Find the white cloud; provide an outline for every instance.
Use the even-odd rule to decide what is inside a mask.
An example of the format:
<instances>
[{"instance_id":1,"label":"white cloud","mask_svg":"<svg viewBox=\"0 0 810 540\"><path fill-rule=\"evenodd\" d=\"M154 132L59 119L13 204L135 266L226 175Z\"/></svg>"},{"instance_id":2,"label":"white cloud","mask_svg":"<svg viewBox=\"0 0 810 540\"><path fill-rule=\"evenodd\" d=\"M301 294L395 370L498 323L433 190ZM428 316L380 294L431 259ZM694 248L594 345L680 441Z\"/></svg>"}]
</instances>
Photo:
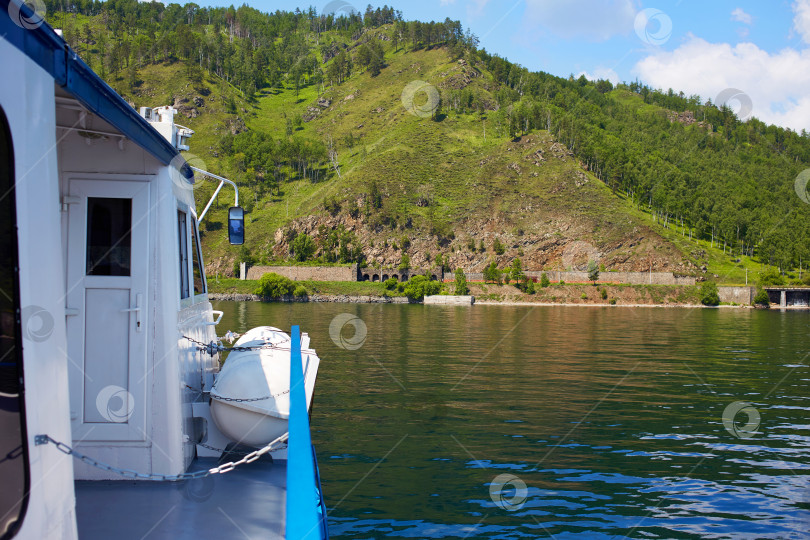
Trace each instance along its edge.
<instances>
[{"instance_id":1,"label":"white cloud","mask_svg":"<svg viewBox=\"0 0 810 540\"><path fill-rule=\"evenodd\" d=\"M594 81L601 79L604 79L609 81L615 85L619 83L620 79L617 73L613 69L607 68L596 68L592 74L586 71L582 71L575 76L576 79L583 75L589 80Z\"/></svg>"},{"instance_id":2,"label":"white cloud","mask_svg":"<svg viewBox=\"0 0 810 540\"><path fill-rule=\"evenodd\" d=\"M738 7L732 11L731 15L731 19L734 21L749 25L752 23L752 16L744 11L743 9Z\"/></svg>"},{"instance_id":3,"label":"white cloud","mask_svg":"<svg viewBox=\"0 0 810 540\"><path fill-rule=\"evenodd\" d=\"M793 10L795 14L793 23L793 28L801 37L805 43L810 44L810 0L796 0L793 5Z\"/></svg>"},{"instance_id":4,"label":"white cloud","mask_svg":"<svg viewBox=\"0 0 810 540\"><path fill-rule=\"evenodd\" d=\"M655 88L683 90L686 94L698 94L704 99L711 99L714 103L719 93L729 88L738 88L750 97L753 105L752 115L766 122L789 127L795 130L810 129L810 97L806 90L810 85L810 49L800 51L789 48L771 54L750 43L741 43L735 46L725 43L710 43L700 38L690 35L684 44L670 52L658 51L638 62L632 70L640 79Z\"/></svg>"},{"instance_id":5,"label":"white cloud","mask_svg":"<svg viewBox=\"0 0 810 540\"><path fill-rule=\"evenodd\" d=\"M467 0L466 8L467 16L471 18L478 18L484 15L484 11L487 6L490 2L490 0ZM455 0L444 0L454 4Z\"/></svg>"},{"instance_id":6,"label":"white cloud","mask_svg":"<svg viewBox=\"0 0 810 540\"><path fill-rule=\"evenodd\" d=\"M568 0L564 2L557 0L526 0L526 22L530 25L541 25L560 37L568 38L581 37L593 41L604 41L618 34L626 34L632 30L636 13L632 0L606 0L599 2L588 0Z\"/></svg>"}]
</instances>

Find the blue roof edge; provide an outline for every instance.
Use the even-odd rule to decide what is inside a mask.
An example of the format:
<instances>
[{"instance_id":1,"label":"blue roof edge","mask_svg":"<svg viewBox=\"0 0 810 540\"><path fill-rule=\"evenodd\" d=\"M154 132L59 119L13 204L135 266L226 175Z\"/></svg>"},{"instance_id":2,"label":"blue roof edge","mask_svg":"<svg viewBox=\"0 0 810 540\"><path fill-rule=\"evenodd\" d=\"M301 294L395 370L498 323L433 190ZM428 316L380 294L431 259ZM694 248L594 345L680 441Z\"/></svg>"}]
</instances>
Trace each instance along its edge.
<instances>
[{"instance_id":1,"label":"blue roof edge","mask_svg":"<svg viewBox=\"0 0 810 540\"><path fill-rule=\"evenodd\" d=\"M44 20L37 21L38 15L34 14L28 5L9 0L0 0L0 36L35 62L53 77L55 82L71 94L90 111L106 121L165 165L170 165L181 153L161 135L120 96L91 69ZM12 2L27 21L35 21L28 29L12 21L9 6ZM193 184L194 173L183 158L179 170L182 175Z\"/></svg>"}]
</instances>

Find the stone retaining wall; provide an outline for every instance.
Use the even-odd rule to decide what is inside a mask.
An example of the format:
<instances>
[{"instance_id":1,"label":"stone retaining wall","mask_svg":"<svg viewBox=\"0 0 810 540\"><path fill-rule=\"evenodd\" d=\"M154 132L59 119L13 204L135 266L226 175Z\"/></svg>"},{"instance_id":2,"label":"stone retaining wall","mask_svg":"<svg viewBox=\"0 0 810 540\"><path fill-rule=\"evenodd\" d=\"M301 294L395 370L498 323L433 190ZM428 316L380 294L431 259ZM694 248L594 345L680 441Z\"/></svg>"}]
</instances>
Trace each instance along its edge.
<instances>
[{"instance_id":1,"label":"stone retaining wall","mask_svg":"<svg viewBox=\"0 0 810 540\"><path fill-rule=\"evenodd\" d=\"M356 264L349 267L294 266L257 266L248 268L246 276L248 280L257 280L264 274L273 272L297 281L307 280L320 281L384 281L390 277L397 277L399 281L404 282L412 275L422 274L422 271L414 270L379 269L365 268L359 271ZM695 277L677 276L671 273L659 272L600 272L599 282L604 283L671 285L695 285ZM587 272L545 271L551 282L589 282ZM432 277L438 280L451 280L455 278L452 273L443 273L434 269ZM468 281L483 281L483 272L468 272L464 274ZM544 271L525 271L526 276L539 280Z\"/></svg>"},{"instance_id":2,"label":"stone retaining wall","mask_svg":"<svg viewBox=\"0 0 810 540\"><path fill-rule=\"evenodd\" d=\"M658 272L600 272L598 282L605 283L638 284L671 285L695 285L695 278L690 276L676 276L672 273ZM562 280L566 282L589 282L588 272L550 271L525 271L526 276L539 280L544 272L553 284ZM464 273L468 281L483 281L483 273Z\"/></svg>"},{"instance_id":3,"label":"stone retaining wall","mask_svg":"<svg viewBox=\"0 0 810 540\"><path fill-rule=\"evenodd\" d=\"M275 273L296 281L312 280L313 281L357 281L357 264L350 267L297 266L258 266L250 267L247 272L247 280L258 280L263 275L267 273Z\"/></svg>"},{"instance_id":4,"label":"stone retaining wall","mask_svg":"<svg viewBox=\"0 0 810 540\"><path fill-rule=\"evenodd\" d=\"M358 281L383 282L392 277L396 278L400 282L408 281L412 276L421 275L425 275L425 270L421 269L415 269L401 270L393 268L385 268L381 269L377 268L366 267L359 270L358 277ZM440 269L433 269L428 272L431 280L443 281L446 276Z\"/></svg>"}]
</instances>

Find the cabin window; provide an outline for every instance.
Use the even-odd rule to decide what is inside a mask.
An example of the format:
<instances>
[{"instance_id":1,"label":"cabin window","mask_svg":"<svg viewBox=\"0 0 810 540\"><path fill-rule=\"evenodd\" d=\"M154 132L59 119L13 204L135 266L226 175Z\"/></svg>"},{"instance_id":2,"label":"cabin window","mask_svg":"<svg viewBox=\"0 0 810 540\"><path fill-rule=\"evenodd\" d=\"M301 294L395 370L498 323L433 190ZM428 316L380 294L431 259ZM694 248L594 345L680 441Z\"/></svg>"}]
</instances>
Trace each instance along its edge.
<instances>
[{"instance_id":1,"label":"cabin window","mask_svg":"<svg viewBox=\"0 0 810 540\"><path fill-rule=\"evenodd\" d=\"M29 471L23 385L23 356L20 300L18 278L18 250L16 228L16 199L15 194L13 152L11 136L4 112L0 107L0 252L2 256L0 266L0 355L0 477L2 481L0 492L0 538L5 539L14 537L23 521L27 506L29 489Z\"/></svg>"},{"instance_id":2,"label":"cabin window","mask_svg":"<svg viewBox=\"0 0 810 540\"><path fill-rule=\"evenodd\" d=\"M194 295L206 293L206 284L205 280L199 241L196 220L192 218L192 229L191 233L193 265L193 275Z\"/></svg>"},{"instance_id":3,"label":"cabin window","mask_svg":"<svg viewBox=\"0 0 810 540\"><path fill-rule=\"evenodd\" d=\"M187 238L188 232L187 221L187 215L185 212L178 210L179 268L180 284L180 298L183 299L190 297L189 288L188 263L188 245Z\"/></svg>"},{"instance_id":4,"label":"cabin window","mask_svg":"<svg viewBox=\"0 0 810 540\"><path fill-rule=\"evenodd\" d=\"M132 200L127 198L109 198L89 197L87 201L87 256L86 271L87 275L102 276L130 276L131 239L132 217Z\"/></svg>"}]
</instances>

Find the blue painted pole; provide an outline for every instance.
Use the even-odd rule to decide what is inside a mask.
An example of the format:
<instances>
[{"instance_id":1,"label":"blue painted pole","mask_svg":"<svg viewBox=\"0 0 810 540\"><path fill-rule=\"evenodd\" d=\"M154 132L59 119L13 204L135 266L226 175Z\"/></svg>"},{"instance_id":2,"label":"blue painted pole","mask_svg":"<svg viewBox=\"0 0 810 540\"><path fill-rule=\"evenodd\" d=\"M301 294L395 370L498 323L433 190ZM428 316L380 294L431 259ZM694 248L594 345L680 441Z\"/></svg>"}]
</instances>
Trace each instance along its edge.
<instances>
[{"instance_id":1,"label":"blue painted pole","mask_svg":"<svg viewBox=\"0 0 810 540\"><path fill-rule=\"evenodd\" d=\"M296 325L291 328L290 405L287 480L286 525L286 540L319 540L323 538L321 528L321 517L318 511L318 488L311 439L301 354L300 328Z\"/></svg>"}]
</instances>

